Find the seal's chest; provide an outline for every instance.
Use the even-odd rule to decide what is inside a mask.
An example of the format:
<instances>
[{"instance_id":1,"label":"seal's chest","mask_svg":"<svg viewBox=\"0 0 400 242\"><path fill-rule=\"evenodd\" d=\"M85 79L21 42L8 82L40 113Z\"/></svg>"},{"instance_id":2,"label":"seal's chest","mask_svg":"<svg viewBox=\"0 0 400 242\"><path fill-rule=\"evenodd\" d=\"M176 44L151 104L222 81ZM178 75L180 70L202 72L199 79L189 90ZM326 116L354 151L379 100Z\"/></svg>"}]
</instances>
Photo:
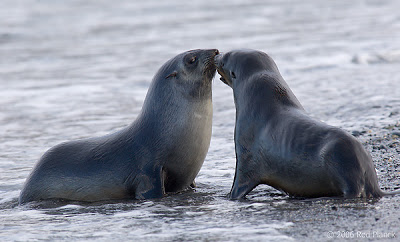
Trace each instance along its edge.
<instances>
[{"instance_id":1,"label":"seal's chest","mask_svg":"<svg viewBox=\"0 0 400 242\"><path fill-rule=\"evenodd\" d=\"M203 120L205 117L205 115L201 113L195 112L194 114L194 118L199 120Z\"/></svg>"}]
</instances>

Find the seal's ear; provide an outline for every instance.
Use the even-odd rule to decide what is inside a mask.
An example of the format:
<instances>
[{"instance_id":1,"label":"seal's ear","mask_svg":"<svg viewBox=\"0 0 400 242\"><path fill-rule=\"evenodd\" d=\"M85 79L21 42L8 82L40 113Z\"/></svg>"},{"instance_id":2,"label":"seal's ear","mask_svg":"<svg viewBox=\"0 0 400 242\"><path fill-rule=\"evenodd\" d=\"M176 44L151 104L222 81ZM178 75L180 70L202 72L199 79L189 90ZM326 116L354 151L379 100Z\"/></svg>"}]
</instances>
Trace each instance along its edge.
<instances>
[{"instance_id":1,"label":"seal's ear","mask_svg":"<svg viewBox=\"0 0 400 242\"><path fill-rule=\"evenodd\" d=\"M178 73L176 72L178 71L175 71L173 72L167 76L166 76L165 80L166 79L173 77L176 77Z\"/></svg>"}]
</instances>

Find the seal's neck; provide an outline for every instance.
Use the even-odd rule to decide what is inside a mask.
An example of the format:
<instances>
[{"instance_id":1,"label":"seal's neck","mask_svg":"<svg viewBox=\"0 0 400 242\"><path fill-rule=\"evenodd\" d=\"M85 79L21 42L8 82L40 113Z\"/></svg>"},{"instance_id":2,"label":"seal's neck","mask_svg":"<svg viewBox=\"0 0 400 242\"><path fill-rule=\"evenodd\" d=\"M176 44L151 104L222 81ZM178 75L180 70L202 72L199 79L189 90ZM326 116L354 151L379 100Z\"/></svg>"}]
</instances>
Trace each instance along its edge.
<instances>
[{"instance_id":1,"label":"seal's neck","mask_svg":"<svg viewBox=\"0 0 400 242\"><path fill-rule=\"evenodd\" d=\"M284 109L295 109L304 110L304 109L283 78L277 73L264 71L253 75L246 80L239 82L233 88L237 116L244 116L248 118L253 118L267 120L272 117L278 112Z\"/></svg>"},{"instance_id":2,"label":"seal's neck","mask_svg":"<svg viewBox=\"0 0 400 242\"><path fill-rule=\"evenodd\" d=\"M166 138L163 136L168 136L167 138L172 139L174 135L183 134L191 135L197 127L198 123L207 122L212 116L211 86L208 90L209 94L198 94L198 92L186 94L179 88L185 88L192 90L193 87L178 85L173 85L173 83L165 83L171 80L165 80L165 82L153 82L150 87L138 118L130 126L135 127L148 130L148 135L152 135L155 139Z\"/></svg>"}]
</instances>

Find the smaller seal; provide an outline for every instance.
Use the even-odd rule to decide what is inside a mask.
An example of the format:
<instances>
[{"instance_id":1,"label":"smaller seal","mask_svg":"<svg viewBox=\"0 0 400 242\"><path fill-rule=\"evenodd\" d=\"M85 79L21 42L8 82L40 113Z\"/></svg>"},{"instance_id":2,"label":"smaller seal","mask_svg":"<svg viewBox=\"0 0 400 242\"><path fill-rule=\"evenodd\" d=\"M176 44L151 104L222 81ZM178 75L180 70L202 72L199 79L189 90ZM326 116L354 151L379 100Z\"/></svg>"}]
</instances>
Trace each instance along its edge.
<instances>
[{"instance_id":1,"label":"smaller seal","mask_svg":"<svg viewBox=\"0 0 400 242\"><path fill-rule=\"evenodd\" d=\"M236 112L235 134L236 168L233 186L229 195L231 199L239 199L244 197L255 187L260 184L267 184L294 197L343 197L347 198L366 197L380 197L390 193L385 193L379 188L375 169L370 155L355 138L339 128L333 127L308 116L302 106L280 74L274 61L265 53L254 50L237 50L216 56L217 71L221 76L222 81L233 89ZM399 194L399 190L389 194Z\"/></svg>"},{"instance_id":2,"label":"smaller seal","mask_svg":"<svg viewBox=\"0 0 400 242\"><path fill-rule=\"evenodd\" d=\"M19 203L50 199L59 199L91 202L104 200L141 199L160 198L166 193L178 192L186 189L192 184L204 161L210 144L212 125L212 80L215 74L214 58L219 50L211 49L209 50L194 50L183 53L166 62L155 75L149 89L140 114L131 125L115 133L100 137L62 143L52 148L43 155L29 176L20 194Z\"/></svg>"}]
</instances>

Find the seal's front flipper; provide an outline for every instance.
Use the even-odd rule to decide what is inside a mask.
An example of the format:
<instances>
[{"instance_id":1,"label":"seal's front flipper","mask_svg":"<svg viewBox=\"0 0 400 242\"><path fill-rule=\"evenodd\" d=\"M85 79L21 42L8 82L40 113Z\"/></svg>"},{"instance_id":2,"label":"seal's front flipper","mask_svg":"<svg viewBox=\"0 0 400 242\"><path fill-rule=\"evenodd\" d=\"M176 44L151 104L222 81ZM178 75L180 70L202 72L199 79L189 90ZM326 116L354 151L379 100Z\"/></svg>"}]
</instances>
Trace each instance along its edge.
<instances>
[{"instance_id":1,"label":"seal's front flipper","mask_svg":"<svg viewBox=\"0 0 400 242\"><path fill-rule=\"evenodd\" d=\"M237 200L243 198L258 185L258 183L251 181L239 182L239 181L235 179L233 186L230 193L229 193L228 197L233 200Z\"/></svg>"},{"instance_id":2,"label":"seal's front flipper","mask_svg":"<svg viewBox=\"0 0 400 242\"><path fill-rule=\"evenodd\" d=\"M165 188L164 184L165 176L164 172L162 168L160 168L158 172L155 172L153 177L150 177L146 175L141 175L139 179L139 182L136 188L135 197L137 199L145 199L162 198L165 194Z\"/></svg>"},{"instance_id":3,"label":"seal's front flipper","mask_svg":"<svg viewBox=\"0 0 400 242\"><path fill-rule=\"evenodd\" d=\"M190 185L191 188L196 188L196 184L194 180Z\"/></svg>"}]
</instances>

